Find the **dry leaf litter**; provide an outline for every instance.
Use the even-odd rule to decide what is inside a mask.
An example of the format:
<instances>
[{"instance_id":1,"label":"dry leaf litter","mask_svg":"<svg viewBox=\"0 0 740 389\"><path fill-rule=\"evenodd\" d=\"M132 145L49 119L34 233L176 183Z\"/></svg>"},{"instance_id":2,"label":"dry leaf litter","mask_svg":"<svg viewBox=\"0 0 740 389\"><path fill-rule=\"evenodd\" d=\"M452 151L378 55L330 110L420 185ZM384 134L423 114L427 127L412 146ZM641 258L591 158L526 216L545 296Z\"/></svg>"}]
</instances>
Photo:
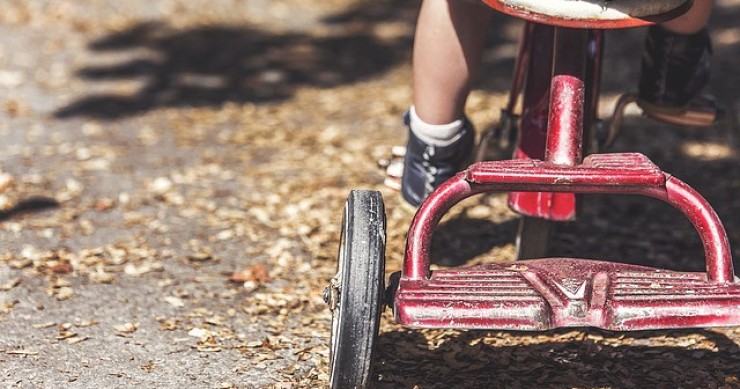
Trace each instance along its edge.
<instances>
[{"instance_id":1,"label":"dry leaf litter","mask_svg":"<svg viewBox=\"0 0 740 389\"><path fill-rule=\"evenodd\" d=\"M388 212L387 271L399 270L410 216L399 204L398 195L385 189L375 163L406 137L399 120L412 98L408 51L416 5L335 0L310 4L290 0L271 2L257 13L256 2L234 1L251 12L236 13L223 0L207 10L184 1L162 2L151 27L141 22L147 6L134 2L108 13L102 0L87 7L62 1L11 1L0 16L0 28L27 33L26 42L40 42L42 51L31 54L50 64L34 74L28 62L7 57L14 40L2 47L0 82L4 87L31 84L38 92L2 90L3 116L0 133L12 140L1 147L0 186L1 237L0 324L17 336L0 340L1 359L36 372L50 355L67 355L64 347L81 349L89 355L77 365L59 367L50 382L91 382L90 366L100 365L108 385L137 382L159 383L186 380L194 387L241 388L314 388L327 386L330 318L320 292L334 273L342 204L352 187L383 190ZM376 374L378 388L492 387L503 388L740 388L740 329L614 333L583 329L538 333L407 330L394 324L386 310L381 328ZM311 42L367 38L393 48L394 59L365 76L342 82L343 74L309 67L316 79L294 87L281 67L242 80L258 96L204 104L195 96L176 100L177 89L156 96L162 101L113 119L94 116L112 106L103 104L70 119L54 119L48 109L74 105L81 91L129 96L146 93L146 81L123 78L100 83L77 76L74 69L112 66L142 57L165 61L180 54L158 46L190 33L208 43L207 28L249 25L282 43L298 33L310 36L288 47L277 45L263 57L289 67L302 55L308 67L320 55ZM578 224L563 227L553 247L561 255L582 255L639 262L649 257L657 266L701 270L701 250L689 226L657 204L608 197L588 203ZM740 247L739 225L732 211L740 205L732 194L740 182L737 155L705 134L660 128L662 140L644 140L643 128L626 133L616 147L646 152L704 191L724 218L734 245ZM434 267L511 259L514 218L501 194L468 200L445 218L435 239ZM505 98L501 84L474 91L469 102L471 119L483 129L495 121ZM137 39L139 28L156 44L102 58L89 45L102 37ZM495 34L508 43L485 54L490 67L510 56L519 29L511 19L496 19L502 24ZM122 312L99 306L97 294L118 296ZM181 75L184 85L219 85L219 79ZM129 360L95 350L115 341ZM55 23L63 25L60 37L47 37L44 28ZM169 359L219 367L184 369ZM260 102L258 93L263 89L281 98ZM342 60L362 71L362 58ZM329 24L325 19L345 13L349 16ZM736 10L740 2L727 0L721 4ZM629 124L638 127L652 125L634 118ZM148 357L134 352L151 345ZM715 173L730 177L725 180L708 179ZM8 372L4 379L28 379ZM47 102L32 93L52 95ZM63 56L75 52L69 63Z\"/></svg>"}]
</instances>

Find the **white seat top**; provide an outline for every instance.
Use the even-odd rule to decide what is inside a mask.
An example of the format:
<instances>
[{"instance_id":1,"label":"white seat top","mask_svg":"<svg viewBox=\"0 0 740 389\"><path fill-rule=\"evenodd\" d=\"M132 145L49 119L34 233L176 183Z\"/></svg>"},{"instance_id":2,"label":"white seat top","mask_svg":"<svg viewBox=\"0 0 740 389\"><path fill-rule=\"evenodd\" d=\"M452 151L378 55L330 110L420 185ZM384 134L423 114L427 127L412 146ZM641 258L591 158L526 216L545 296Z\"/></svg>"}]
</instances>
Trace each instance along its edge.
<instances>
[{"instance_id":1,"label":"white seat top","mask_svg":"<svg viewBox=\"0 0 740 389\"><path fill-rule=\"evenodd\" d=\"M665 14L676 9L685 4L688 0L494 0L504 5L525 11L557 18L576 20L621 20L631 18L641 18Z\"/></svg>"}]
</instances>

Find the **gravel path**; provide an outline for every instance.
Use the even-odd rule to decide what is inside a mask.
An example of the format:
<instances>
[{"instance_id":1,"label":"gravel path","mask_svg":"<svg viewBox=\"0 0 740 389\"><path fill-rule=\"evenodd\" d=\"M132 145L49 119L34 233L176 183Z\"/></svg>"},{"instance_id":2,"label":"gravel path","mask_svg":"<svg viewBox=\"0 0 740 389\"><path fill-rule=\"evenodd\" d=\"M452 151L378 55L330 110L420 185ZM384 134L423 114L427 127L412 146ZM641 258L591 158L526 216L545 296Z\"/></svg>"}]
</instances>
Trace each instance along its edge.
<instances>
[{"instance_id":1,"label":"gravel path","mask_svg":"<svg viewBox=\"0 0 740 389\"><path fill-rule=\"evenodd\" d=\"M374 1L218 0L204 4L179 0L129 1L0 0L0 197L0 383L9 388L262 388L325 387L327 378L329 314L320 293L334 271L342 204L351 188L374 188L384 192L388 215L388 271L399 269L409 214L399 207L397 195L385 189L374 162L406 138L399 119L411 100L409 54L417 2ZM378 364L378 387L615 388L740 388L740 329L614 333L592 330L555 331L546 333L411 331L383 321ZM654 201L609 196L589 199L578 222L561 227L555 237L554 254L611 259L696 272L703 268L701 247L689 223ZM736 259L740 257L740 165L728 132L670 128L631 115L614 150L642 152L701 191L716 208L728 230ZM439 263L477 263L511 258L514 217L506 208L504 196L492 195L466 202L442 224L435 242L434 260ZM480 129L494 122L502 105L518 35L518 22L500 15L490 30L493 43L485 56L485 74L470 100L470 116ZM724 103L739 110L740 0L720 0L714 20L715 76L711 86ZM620 91L635 80L642 30L609 33L603 107L606 112Z\"/></svg>"}]
</instances>

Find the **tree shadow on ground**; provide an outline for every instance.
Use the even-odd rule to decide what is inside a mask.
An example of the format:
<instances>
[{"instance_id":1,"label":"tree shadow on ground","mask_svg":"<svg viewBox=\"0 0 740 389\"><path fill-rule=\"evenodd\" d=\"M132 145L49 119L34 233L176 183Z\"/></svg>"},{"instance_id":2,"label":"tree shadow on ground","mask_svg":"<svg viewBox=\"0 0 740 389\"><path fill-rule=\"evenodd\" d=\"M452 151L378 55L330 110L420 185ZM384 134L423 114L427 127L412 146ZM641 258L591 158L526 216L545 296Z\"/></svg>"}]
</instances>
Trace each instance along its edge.
<instances>
[{"instance_id":1,"label":"tree shadow on ground","mask_svg":"<svg viewBox=\"0 0 740 389\"><path fill-rule=\"evenodd\" d=\"M130 59L117 65L83 68L78 73L81 78L94 81L127 80L140 80L142 86L131 95L109 94L88 96L59 109L55 114L59 119L79 115L110 119L137 114L161 107L184 107L217 106L227 102L249 102L262 103L282 100L291 96L299 86L329 87L354 82L386 70L405 57L403 49L410 45L407 38L383 43L368 33L358 30L351 34L318 38L297 34L274 35L254 28L211 26L179 31L160 23L143 23L115 35L109 36L92 43L90 49L96 52L131 52Z\"/></svg>"},{"instance_id":2,"label":"tree shadow on ground","mask_svg":"<svg viewBox=\"0 0 740 389\"><path fill-rule=\"evenodd\" d=\"M632 332L626 335L593 329L583 330L565 329L540 333L467 331L456 333L423 333L419 330L401 330L384 332L379 335L375 372L380 379L377 388L411 387L428 388L542 388L563 389L575 387L607 387L616 389L649 388L710 388L738 382L737 365L740 361L740 348L723 334L707 330L653 331ZM698 348L705 341L706 347ZM618 342L608 342L618 338Z\"/></svg>"},{"instance_id":3,"label":"tree shadow on ground","mask_svg":"<svg viewBox=\"0 0 740 389\"><path fill-rule=\"evenodd\" d=\"M58 208L60 205L58 201L52 198L44 197L31 197L20 201L12 207L6 210L0 211L0 222L22 217L29 214L41 212L50 209Z\"/></svg>"},{"instance_id":4,"label":"tree shadow on ground","mask_svg":"<svg viewBox=\"0 0 740 389\"><path fill-rule=\"evenodd\" d=\"M114 119L143 113L161 107L187 107L218 106L226 102L247 103L263 103L280 101L292 96L298 88L306 86L324 88L348 84L381 75L398 65L410 63L414 24L418 7L416 2L385 1L363 2L322 20L321 33L314 34L294 32L277 33L249 26L208 26L186 29L177 29L160 22L140 23L120 32L103 37L88 44L93 53L122 55L125 60L111 65L87 66L76 72L80 78L90 81L136 81L141 85L133 93L123 94L119 92L85 96L55 111L56 118L84 116L106 119ZM494 23L491 30L491 35L502 35L497 32L503 23Z\"/></svg>"}]
</instances>

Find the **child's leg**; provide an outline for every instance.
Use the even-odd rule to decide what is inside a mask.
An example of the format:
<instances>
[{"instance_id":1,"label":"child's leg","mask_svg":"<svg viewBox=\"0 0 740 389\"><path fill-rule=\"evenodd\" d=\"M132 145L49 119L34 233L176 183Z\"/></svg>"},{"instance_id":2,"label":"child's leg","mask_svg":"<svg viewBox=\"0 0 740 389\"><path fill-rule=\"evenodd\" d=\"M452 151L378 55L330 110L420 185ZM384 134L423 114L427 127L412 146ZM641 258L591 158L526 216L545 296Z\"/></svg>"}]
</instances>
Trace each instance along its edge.
<instances>
[{"instance_id":1,"label":"child's leg","mask_svg":"<svg viewBox=\"0 0 740 389\"><path fill-rule=\"evenodd\" d=\"M475 136L473 128L464 117L464 107L470 88L470 83L477 70L483 48L486 28L493 11L482 4L461 0L425 0L422 4L418 20L413 53L414 93L414 105L408 115L409 134L401 182L401 194L407 203L417 207L436 188L466 166L473 149Z\"/></svg>"},{"instance_id":2,"label":"child's leg","mask_svg":"<svg viewBox=\"0 0 740 389\"><path fill-rule=\"evenodd\" d=\"M428 124L448 124L463 117L464 107L470 87L470 83L478 68L485 38L485 30L493 12L490 8L473 2L462 0L425 0L422 4L418 20L414 44L413 60L414 92L414 103L418 116Z\"/></svg>"},{"instance_id":3,"label":"child's leg","mask_svg":"<svg viewBox=\"0 0 740 389\"><path fill-rule=\"evenodd\" d=\"M662 24L662 27L668 31L683 35L689 35L697 33L706 26L714 4L714 0L694 0L692 8L686 13L676 18Z\"/></svg>"}]
</instances>

